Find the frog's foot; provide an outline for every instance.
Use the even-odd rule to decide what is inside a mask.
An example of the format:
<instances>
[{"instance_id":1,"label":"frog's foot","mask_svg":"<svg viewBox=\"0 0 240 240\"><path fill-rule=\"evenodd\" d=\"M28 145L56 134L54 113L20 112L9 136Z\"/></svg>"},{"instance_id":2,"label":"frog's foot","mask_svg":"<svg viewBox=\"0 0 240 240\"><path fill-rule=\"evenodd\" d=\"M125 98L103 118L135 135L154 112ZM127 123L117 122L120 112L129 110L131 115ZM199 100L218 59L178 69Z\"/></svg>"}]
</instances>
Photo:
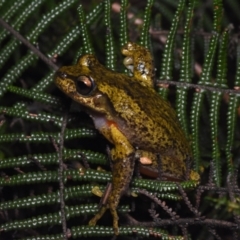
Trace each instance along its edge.
<instances>
[{"instance_id":1,"label":"frog's foot","mask_svg":"<svg viewBox=\"0 0 240 240\"><path fill-rule=\"evenodd\" d=\"M154 69L153 60L150 51L142 46L139 45L135 43L128 42L122 49L122 53L125 57L126 56L123 62L127 69L130 69L133 73L135 79L139 81L139 83L143 85L144 86L153 87Z\"/></svg>"},{"instance_id":2,"label":"frog's foot","mask_svg":"<svg viewBox=\"0 0 240 240\"><path fill-rule=\"evenodd\" d=\"M123 63L127 69L131 71L133 73L134 72L133 59L132 57L125 57L123 61Z\"/></svg>"},{"instance_id":3,"label":"frog's foot","mask_svg":"<svg viewBox=\"0 0 240 240\"><path fill-rule=\"evenodd\" d=\"M133 173L134 167L135 162L134 153L133 153L128 156L122 159L116 160L113 163L113 171L112 190L109 196L108 201L108 207L111 213L113 220L113 227L115 235L119 235L118 220L119 218L117 213L117 209L121 196L125 191L128 187Z\"/></svg>"},{"instance_id":4,"label":"frog's foot","mask_svg":"<svg viewBox=\"0 0 240 240\"><path fill-rule=\"evenodd\" d=\"M101 207L100 211L89 221L89 225L91 226L95 226L97 222L103 215L107 209L107 208L108 207L105 206Z\"/></svg>"},{"instance_id":5,"label":"frog's foot","mask_svg":"<svg viewBox=\"0 0 240 240\"><path fill-rule=\"evenodd\" d=\"M117 235L119 234L118 222L119 218L117 213L116 208L114 205L110 205L109 208L113 218L113 224L114 234Z\"/></svg>"},{"instance_id":6,"label":"frog's foot","mask_svg":"<svg viewBox=\"0 0 240 240\"><path fill-rule=\"evenodd\" d=\"M196 172L192 170L190 172L190 180L196 181L199 182L200 180L200 175Z\"/></svg>"}]
</instances>

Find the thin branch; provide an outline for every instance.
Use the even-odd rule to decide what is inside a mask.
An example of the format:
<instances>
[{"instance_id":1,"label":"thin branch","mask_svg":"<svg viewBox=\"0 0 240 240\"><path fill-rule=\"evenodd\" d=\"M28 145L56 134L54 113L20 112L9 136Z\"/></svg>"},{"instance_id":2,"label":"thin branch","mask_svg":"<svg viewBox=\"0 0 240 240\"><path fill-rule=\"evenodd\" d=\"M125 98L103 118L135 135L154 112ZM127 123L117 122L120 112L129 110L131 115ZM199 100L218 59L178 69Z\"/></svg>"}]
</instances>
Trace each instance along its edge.
<instances>
[{"instance_id":1,"label":"thin branch","mask_svg":"<svg viewBox=\"0 0 240 240\"><path fill-rule=\"evenodd\" d=\"M228 189L223 187L209 186L199 185L201 186L196 187L200 190L209 191L215 191L216 193L220 192L224 193L228 193ZM234 193L239 195L240 194L240 190L237 188L233 188L232 192L233 190L233 194Z\"/></svg>"},{"instance_id":2,"label":"thin branch","mask_svg":"<svg viewBox=\"0 0 240 240\"><path fill-rule=\"evenodd\" d=\"M192 88L196 89L197 90L207 90L213 92L219 92L223 93L232 94L240 95L240 87L238 86L235 87L235 89L228 89L220 88L212 86L201 85L199 84L195 84L184 82L180 82L165 80L156 80L157 82L157 86L166 85L173 85L181 87Z\"/></svg>"},{"instance_id":3,"label":"thin branch","mask_svg":"<svg viewBox=\"0 0 240 240\"><path fill-rule=\"evenodd\" d=\"M196 217L201 217L201 213L195 208L193 206L188 198L188 197L181 185L178 183L176 183L178 187L180 193L185 203L188 207L191 212L193 212Z\"/></svg>"},{"instance_id":4,"label":"thin branch","mask_svg":"<svg viewBox=\"0 0 240 240\"><path fill-rule=\"evenodd\" d=\"M143 189L138 189L138 192L146 196L152 200L160 206L170 215L172 219L176 219L179 218L179 217L176 212L173 211L172 208L171 208L167 206L165 201L162 201L159 199L153 194Z\"/></svg>"},{"instance_id":5,"label":"thin branch","mask_svg":"<svg viewBox=\"0 0 240 240\"><path fill-rule=\"evenodd\" d=\"M209 228L208 227L208 231L218 240L221 240L222 239L217 233L215 229Z\"/></svg>"},{"instance_id":6,"label":"thin branch","mask_svg":"<svg viewBox=\"0 0 240 240\"><path fill-rule=\"evenodd\" d=\"M234 188L233 178L232 174L228 174L227 179L227 186L229 197L231 202L236 203L236 200L234 195L233 186ZM233 210L233 216L235 221L239 226L240 224L240 216L234 213L234 212Z\"/></svg>"},{"instance_id":7,"label":"thin branch","mask_svg":"<svg viewBox=\"0 0 240 240\"><path fill-rule=\"evenodd\" d=\"M169 30L158 30L150 29L149 33L152 35L156 37L156 36L158 37L162 35L166 35L166 37L169 33ZM198 30L200 31L195 31L194 30L193 35L200 35L206 37L212 37L210 36L214 35L214 33L206 32L202 30ZM177 33L179 35L183 35L184 33L184 31L182 30L178 30ZM237 38L237 33L236 36Z\"/></svg>"},{"instance_id":8,"label":"thin branch","mask_svg":"<svg viewBox=\"0 0 240 240\"><path fill-rule=\"evenodd\" d=\"M161 227L172 226L189 225L187 226L193 225L195 226L200 225L204 226L221 228L233 230L237 230L238 229L238 225L235 223L229 221L213 219L207 219L203 217L199 218L189 218L169 219L160 219L159 221L155 222L138 222L138 226L139 225L147 227Z\"/></svg>"},{"instance_id":9,"label":"thin branch","mask_svg":"<svg viewBox=\"0 0 240 240\"><path fill-rule=\"evenodd\" d=\"M31 45L30 41L25 38L18 32L13 28L6 22L1 18L0 19L0 25L7 30L20 41L24 44L30 49L31 49L34 54L36 55L48 65L56 71L59 67L55 64L53 63L51 59L48 58L32 44Z\"/></svg>"},{"instance_id":10,"label":"thin branch","mask_svg":"<svg viewBox=\"0 0 240 240\"><path fill-rule=\"evenodd\" d=\"M150 29L149 33L153 36L156 37L160 37L158 36L166 35L166 37L169 33L169 30L158 30ZM194 35L199 35L205 37L210 37L214 35L215 34L217 33L213 32L206 32L200 29L201 30L196 30L191 34ZM231 34L232 38L237 39L239 37L239 33L235 33L237 34ZM179 35L183 35L184 33L184 31L182 30L178 30L177 33Z\"/></svg>"}]
</instances>

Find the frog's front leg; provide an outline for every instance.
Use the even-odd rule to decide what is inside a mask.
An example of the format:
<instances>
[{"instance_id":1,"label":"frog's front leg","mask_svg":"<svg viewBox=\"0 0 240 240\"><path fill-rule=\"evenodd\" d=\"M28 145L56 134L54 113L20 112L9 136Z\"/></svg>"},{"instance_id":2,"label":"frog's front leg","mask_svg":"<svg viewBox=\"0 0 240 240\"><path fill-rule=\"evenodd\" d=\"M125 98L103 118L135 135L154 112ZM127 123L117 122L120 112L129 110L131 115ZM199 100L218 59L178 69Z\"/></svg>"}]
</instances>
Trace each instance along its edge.
<instances>
[{"instance_id":1,"label":"frog's front leg","mask_svg":"<svg viewBox=\"0 0 240 240\"><path fill-rule=\"evenodd\" d=\"M126 67L127 68L133 72L133 74L134 78L140 82L143 86L152 87L153 87L154 69L153 59L151 54L150 51L142 46L138 45L139 44L128 42L122 49L122 54L126 56L123 62Z\"/></svg>"},{"instance_id":2,"label":"frog's front leg","mask_svg":"<svg viewBox=\"0 0 240 240\"><path fill-rule=\"evenodd\" d=\"M121 196L124 192L130 183L134 168L135 159L134 154L134 149L125 136L120 132L115 124L112 124L107 128L100 131L116 146L111 150L111 157L113 162L112 177L112 189L107 202L107 206L101 207L100 211L90 220L89 225L95 225L96 223L102 216L105 212L108 207L113 217L113 224L114 232L117 236L118 232L118 218L117 209Z\"/></svg>"}]
</instances>

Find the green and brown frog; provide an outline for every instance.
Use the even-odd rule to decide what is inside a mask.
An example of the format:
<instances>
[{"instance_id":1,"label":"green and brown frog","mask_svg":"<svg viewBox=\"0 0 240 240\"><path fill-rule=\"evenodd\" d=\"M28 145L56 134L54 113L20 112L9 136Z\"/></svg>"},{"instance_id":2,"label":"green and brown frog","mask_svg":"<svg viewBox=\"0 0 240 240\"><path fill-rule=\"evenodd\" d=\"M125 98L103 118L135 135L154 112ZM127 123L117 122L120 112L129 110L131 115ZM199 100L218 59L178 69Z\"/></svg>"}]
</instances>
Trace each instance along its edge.
<instances>
[{"instance_id":1,"label":"green and brown frog","mask_svg":"<svg viewBox=\"0 0 240 240\"><path fill-rule=\"evenodd\" d=\"M139 159L141 163L156 170L158 166L157 156L159 155L160 157L163 176L183 181L187 178L197 180L198 176L195 172L191 171L187 174L186 159L192 157L191 149L188 141L179 123L175 112L171 105L158 94L154 89L154 69L152 57L149 51L143 47L134 43L128 43L122 48L122 52L125 57L124 62L125 66L132 71L132 76L110 70L101 64L99 62L94 55L83 55L79 60L77 64L72 66L63 66L56 72L55 83L61 90L75 101L85 107L86 111L92 118L95 126L106 139L113 144L110 155L113 163L112 172L112 189L107 201L107 205L101 207L100 211L88 223L94 226L108 208L113 216L113 225L115 234L118 234L118 218L117 209L121 196L128 187L131 180L136 159Z\"/></svg>"}]
</instances>

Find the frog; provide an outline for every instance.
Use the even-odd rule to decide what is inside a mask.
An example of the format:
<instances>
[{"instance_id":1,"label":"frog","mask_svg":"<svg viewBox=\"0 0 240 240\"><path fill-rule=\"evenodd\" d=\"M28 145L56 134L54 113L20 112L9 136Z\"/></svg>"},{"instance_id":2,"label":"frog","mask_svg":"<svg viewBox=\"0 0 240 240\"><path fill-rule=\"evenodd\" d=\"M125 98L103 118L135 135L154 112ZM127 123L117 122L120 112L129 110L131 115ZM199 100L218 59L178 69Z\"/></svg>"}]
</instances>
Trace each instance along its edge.
<instances>
[{"instance_id":1,"label":"frog","mask_svg":"<svg viewBox=\"0 0 240 240\"><path fill-rule=\"evenodd\" d=\"M123 63L127 69L129 69L131 74L117 72L107 68L99 62L95 55L91 54L86 54L81 56L75 65L67 66L63 66L58 69L55 75L54 81L57 87L64 93L82 106L83 108L92 119L95 127L113 146L110 151L110 156L112 163L112 184L110 193L108 197L106 205L101 206L98 213L89 221L89 225L94 226L107 210L109 209L113 219L113 228L115 235L119 234L118 218L117 208L119 204L121 197L129 187L137 160L138 160L144 169L151 174L151 169L155 170L159 168L159 157L161 165L161 175L181 181L188 180L198 180L198 175L192 169L188 175L188 165L192 158L192 154L190 142L181 127L174 109L169 102L160 96L154 88L154 84L155 70L151 53L148 49L136 43L128 42L123 46L121 51L124 57Z\"/></svg>"}]
</instances>

